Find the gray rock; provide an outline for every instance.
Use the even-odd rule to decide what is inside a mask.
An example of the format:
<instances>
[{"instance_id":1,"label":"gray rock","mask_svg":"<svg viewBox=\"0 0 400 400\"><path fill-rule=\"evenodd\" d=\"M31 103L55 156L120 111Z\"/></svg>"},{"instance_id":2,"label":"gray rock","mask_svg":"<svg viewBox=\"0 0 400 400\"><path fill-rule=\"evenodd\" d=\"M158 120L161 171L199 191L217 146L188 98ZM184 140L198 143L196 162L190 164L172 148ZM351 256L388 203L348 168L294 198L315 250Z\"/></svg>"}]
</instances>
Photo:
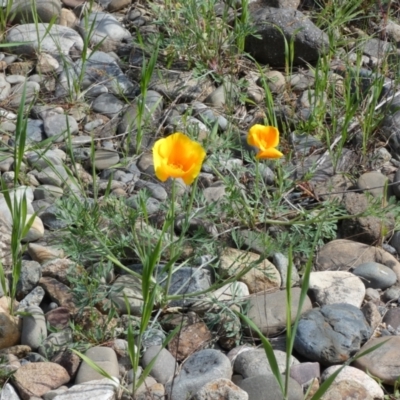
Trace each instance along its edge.
<instances>
[{"instance_id":1,"label":"gray rock","mask_svg":"<svg viewBox=\"0 0 400 400\"><path fill-rule=\"evenodd\" d=\"M36 188L34 192L35 200L44 200L49 203L54 203L57 198L62 197L64 193L63 189L60 188L56 186L48 185L41 185Z\"/></svg>"},{"instance_id":2,"label":"gray rock","mask_svg":"<svg viewBox=\"0 0 400 400\"><path fill-rule=\"evenodd\" d=\"M360 242L373 245L382 237L383 233L385 238L390 235L394 227L394 216L388 213L383 222L381 218L373 216L357 217L350 219L343 220L340 231L343 238L347 238L356 239ZM368 208L370 204L366 195L362 193L349 192L344 195L344 205L347 211L351 215L356 215L365 212Z\"/></svg>"},{"instance_id":3,"label":"gray rock","mask_svg":"<svg viewBox=\"0 0 400 400\"><path fill-rule=\"evenodd\" d=\"M94 158L94 165L96 169L101 170L107 169L113 166L119 162L120 158L118 152L105 149L99 149L95 151Z\"/></svg>"},{"instance_id":4,"label":"gray rock","mask_svg":"<svg viewBox=\"0 0 400 400\"><path fill-rule=\"evenodd\" d=\"M31 306L24 310L32 315L28 316L24 315L23 318L21 338L21 345L28 345L32 350L36 350L43 342L47 337L47 329L44 314L41 308L37 306Z\"/></svg>"},{"instance_id":5,"label":"gray rock","mask_svg":"<svg viewBox=\"0 0 400 400\"><path fill-rule=\"evenodd\" d=\"M14 388L10 383L6 383L0 391L0 400L21 400L19 396Z\"/></svg>"},{"instance_id":6,"label":"gray rock","mask_svg":"<svg viewBox=\"0 0 400 400\"><path fill-rule=\"evenodd\" d=\"M154 137L154 131L157 127L163 108L163 96L154 90L148 90L144 102L144 109L140 120L140 124L142 129L141 148L148 148ZM130 133L129 142L130 147L136 151L137 144L137 136L139 120L139 114L138 99L133 104L128 107L123 116L118 126L118 134Z\"/></svg>"},{"instance_id":7,"label":"gray rock","mask_svg":"<svg viewBox=\"0 0 400 400\"><path fill-rule=\"evenodd\" d=\"M315 362L303 362L292 366L290 370L290 377L294 379L297 382L303 387L316 378L316 379L320 379L320 367L319 363Z\"/></svg>"},{"instance_id":8,"label":"gray rock","mask_svg":"<svg viewBox=\"0 0 400 400\"><path fill-rule=\"evenodd\" d=\"M44 119L44 132L48 138L52 137L56 137L54 142L60 142L66 140L70 135L74 135L78 133L78 125L76 119L68 115L54 114L49 116Z\"/></svg>"},{"instance_id":9,"label":"gray rock","mask_svg":"<svg viewBox=\"0 0 400 400\"><path fill-rule=\"evenodd\" d=\"M286 291L282 290L274 293L257 293L249 297L249 309L248 316L261 331L265 335L275 335L282 332L286 329ZM292 302L291 313L292 322L294 322L299 304L300 294L300 288L292 288ZM301 312L306 312L312 308L311 302L307 296Z\"/></svg>"},{"instance_id":10,"label":"gray rock","mask_svg":"<svg viewBox=\"0 0 400 400\"><path fill-rule=\"evenodd\" d=\"M58 353L66 350L67 346L72 343L73 339L72 338L72 333L70 329L64 329L63 331L52 333L45 339L38 349L38 353L45 358L50 359L54 357Z\"/></svg>"},{"instance_id":11,"label":"gray rock","mask_svg":"<svg viewBox=\"0 0 400 400\"><path fill-rule=\"evenodd\" d=\"M363 313L357 308L348 304L333 304L310 310L301 317L295 339L294 347L298 353L310 360L319 362L324 365L329 366L338 363L344 362L358 351L363 343L369 339L371 334L371 330L364 317Z\"/></svg>"},{"instance_id":12,"label":"gray rock","mask_svg":"<svg viewBox=\"0 0 400 400\"><path fill-rule=\"evenodd\" d=\"M60 52L65 55L68 55L70 51L76 51L81 52L84 46L82 38L77 32L70 28L55 24L51 25L47 23L40 23L36 24L32 23L15 26L8 31L6 38L7 43L19 43L24 42L24 45L19 44L12 48L14 53L21 54L35 54L40 50L52 54L59 54Z\"/></svg>"},{"instance_id":13,"label":"gray rock","mask_svg":"<svg viewBox=\"0 0 400 400\"><path fill-rule=\"evenodd\" d=\"M24 297L30 292L37 286L42 274L41 271L41 266L38 262L34 261L23 260L22 263L20 276L17 285L17 291L16 296L19 301Z\"/></svg>"},{"instance_id":14,"label":"gray rock","mask_svg":"<svg viewBox=\"0 0 400 400\"><path fill-rule=\"evenodd\" d=\"M128 312L127 307L125 301L125 297L128 301L131 315L140 316L143 305L143 300L141 288L141 281L137 278L131 275L122 275L116 279L112 286L110 293L110 298L113 302L121 314L127 314Z\"/></svg>"},{"instance_id":15,"label":"gray rock","mask_svg":"<svg viewBox=\"0 0 400 400\"><path fill-rule=\"evenodd\" d=\"M201 121L206 124L213 126L217 123L221 131L225 131L228 126L228 122L225 117L216 113L214 110L208 107L204 104L196 101L192 103L193 110L195 111L195 116L199 115L198 116Z\"/></svg>"},{"instance_id":16,"label":"gray rock","mask_svg":"<svg viewBox=\"0 0 400 400\"><path fill-rule=\"evenodd\" d=\"M274 253L273 256L273 263L279 272L281 276L282 287L286 287L286 284L288 272L289 261L286 256L281 253ZM300 280L297 270L294 265L292 265L291 272L291 286L293 286L297 284Z\"/></svg>"},{"instance_id":17,"label":"gray rock","mask_svg":"<svg viewBox=\"0 0 400 400\"><path fill-rule=\"evenodd\" d=\"M177 363L175 359L171 353L166 349L159 345L149 347L144 353L141 361L144 368L148 366L155 356L156 360L152 368L150 373L158 382L162 384L166 384L169 380L173 378L178 368Z\"/></svg>"},{"instance_id":18,"label":"gray rock","mask_svg":"<svg viewBox=\"0 0 400 400\"><path fill-rule=\"evenodd\" d=\"M217 108L222 109L227 106L232 107L237 99L238 95L238 90L236 86L230 82L226 81L220 86L211 93L203 102L207 104Z\"/></svg>"},{"instance_id":19,"label":"gray rock","mask_svg":"<svg viewBox=\"0 0 400 400\"><path fill-rule=\"evenodd\" d=\"M249 396L249 400L276 400L284 398L279 385L275 377L272 375L260 375L247 378L238 383L239 387L248 393ZM303 400L304 397L302 387L292 378L288 377L289 383L288 400Z\"/></svg>"},{"instance_id":20,"label":"gray rock","mask_svg":"<svg viewBox=\"0 0 400 400\"><path fill-rule=\"evenodd\" d=\"M105 93L100 95L96 98L92 104L92 109L96 112L104 115L110 118L116 117L124 107L126 105L114 95L110 93Z\"/></svg>"},{"instance_id":21,"label":"gray rock","mask_svg":"<svg viewBox=\"0 0 400 400\"><path fill-rule=\"evenodd\" d=\"M250 7L250 13L255 25L257 35L261 36L261 40L253 35L247 36L246 40L245 49L259 62L273 66L285 66L285 43L282 33L289 44L293 39L294 53L294 58L293 60L295 65L318 60L320 56L326 53L329 48L328 36L317 27L301 12L291 9L287 9L267 7L263 7L259 4L255 3L255 7Z\"/></svg>"},{"instance_id":22,"label":"gray rock","mask_svg":"<svg viewBox=\"0 0 400 400\"><path fill-rule=\"evenodd\" d=\"M244 379L260 375L272 375L272 369L270 365L264 349L261 348L240 353L237 357L234 364L234 372L240 374ZM281 374L286 373L286 361L287 355L285 352L278 350L274 350L274 354ZM298 360L291 355L290 366L299 364Z\"/></svg>"},{"instance_id":23,"label":"gray rock","mask_svg":"<svg viewBox=\"0 0 400 400\"><path fill-rule=\"evenodd\" d=\"M149 347L156 346L161 346L165 340L166 339L166 335L161 330L157 329L152 329L150 328L145 330L142 336L142 340L141 343L143 348L146 349Z\"/></svg>"},{"instance_id":24,"label":"gray rock","mask_svg":"<svg viewBox=\"0 0 400 400\"><path fill-rule=\"evenodd\" d=\"M67 227L69 223L64 220L58 218L59 212L59 208L55 205L49 205L51 206L45 208L45 210L39 212L38 215L41 219L43 223L48 229L53 230L63 229Z\"/></svg>"},{"instance_id":25,"label":"gray rock","mask_svg":"<svg viewBox=\"0 0 400 400\"><path fill-rule=\"evenodd\" d=\"M37 286L28 294L21 300L18 306L18 310L21 311L25 308L31 306L39 306L39 305L42 301L45 295L45 292L43 288L39 286Z\"/></svg>"},{"instance_id":26,"label":"gray rock","mask_svg":"<svg viewBox=\"0 0 400 400\"><path fill-rule=\"evenodd\" d=\"M356 275L360 277L364 283L365 287L370 287L376 289L385 289L395 284L397 280L397 277L393 270L389 268L384 265L374 262L367 262L369 263L364 263L356 267L352 272Z\"/></svg>"},{"instance_id":27,"label":"gray rock","mask_svg":"<svg viewBox=\"0 0 400 400\"><path fill-rule=\"evenodd\" d=\"M117 378L118 378L119 374L119 370L117 357L115 351L108 347L103 347L97 346L91 348L85 352L85 356L87 357L111 376ZM93 369L84 361L83 361L78 371L77 375L75 379L75 384L78 385L83 383L101 379L104 377L102 375Z\"/></svg>"},{"instance_id":28,"label":"gray rock","mask_svg":"<svg viewBox=\"0 0 400 400\"><path fill-rule=\"evenodd\" d=\"M145 204L146 212L150 215L157 213L160 210L161 204L158 200L151 197L150 197L146 199ZM139 209L140 205L140 203L139 196L132 196L126 200L127 204L131 207L135 209Z\"/></svg>"},{"instance_id":29,"label":"gray rock","mask_svg":"<svg viewBox=\"0 0 400 400\"><path fill-rule=\"evenodd\" d=\"M4 74L0 74L0 101L7 99L11 91L11 85L10 83L6 81Z\"/></svg>"},{"instance_id":30,"label":"gray rock","mask_svg":"<svg viewBox=\"0 0 400 400\"><path fill-rule=\"evenodd\" d=\"M60 165L56 165L49 167L45 168L37 174L37 178L41 184L57 186L58 187L63 187L64 183L69 177L67 172L64 166Z\"/></svg>"},{"instance_id":31,"label":"gray rock","mask_svg":"<svg viewBox=\"0 0 400 400\"><path fill-rule=\"evenodd\" d=\"M36 0L35 12L39 21L46 23L57 21L60 15L61 11L61 4L59 0ZM16 0L12 2L10 13L13 23L34 23L35 21L33 14L32 8L32 4L28 1L24 0Z\"/></svg>"},{"instance_id":32,"label":"gray rock","mask_svg":"<svg viewBox=\"0 0 400 400\"><path fill-rule=\"evenodd\" d=\"M83 77L80 89L96 88L103 85L105 92L109 92L118 95L132 95L136 93L137 87L128 79L119 66L115 59L108 54L100 51L93 52L89 59L85 61L85 65L83 67L83 61L79 60L72 64L70 68L64 70L60 76L56 90L56 96L59 97L76 93L76 88L73 83L83 71ZM102 89L97 95L104 93ZM106 74L107 79L104 78Z\"/></svg>"},{"instance_id":33,"label":"gray rock","mask_svg":"<svg viewBox=\"0 0 400 400\"><path fill-rule=\"evenodd\" d=\"M395 286L388 288L382 295L382 300L385 302L389 302L398 301L398 300L400 297L400 287L396 286Z\"/></svg>"},{"instance_id":34,"label":"gray rock","mask_svg":"<svg viewBox=\"0 0 400 400\"><path fill-rule=\"evenodd\" d=\"M27 130L26 128L27 142L29 143L33 142L36 143L40 142L45 139L44 128L44 126L43 121L29 118L27 122Z\"/></svg>"},{"instance_id":35,"label":"gray rock","mask_svg":"<svg viewBox=\"0 0 400 400\"><path fill-rule=\"evenodd\" d=\"M362 174L357 181L357 185L359 189L367 191L372 195L377 198L384 196L384 192L385 186L388 182L388 178L380 172L372 171Z\"/></svg>"},{"instance_id":36,"label":"gray rock","mask_svg":"<svg viewBox=\"0 0 400 400\"><path fill-rule=\"evenodd\" d=\"M119 21L111 14L100 12L91 12L87 17L87 23L86 18L81 20L79 28L84 38L90 33L90 42L94 45L100 44L99 49L108 52L117 50L123 40L131 40L132 37L129 31L123 27ZM90 31L86 33L86 24L90 27Z\"/></svg>"},{"instance_id":37,"label":"gray rock","mask_svg":"<svg viewBox=\"0 0 400 400\"><path fill-rule=\"evenodd\" d=\"M178 376L173 381L166 384L165 386L165 390L168 395L175 400L186 400L190 395L194 395L199 389L212 380L220 378L230 379L231 377L232 371L229 359L221 352L211 349L207 349L205 350L201 350L188 358L185 362Z\"/></svg>"},{"instance_id":38,"label":"gray rock","mask_svg":"<svg viewBox=\"0 0 400 400\"><path fill-rule=\"evenodd\" d=\"M391 246L393 246L398 254L400 254L400 231L395 231L390 241Z\"/></svg>"},{"instance_id":39,"label":"gray rock","mask_svg":"<svg viewBox=\"0 0 400 400\"><path fill-rule=\"evenodd\" d=\"M168 197L168 196L167 192L161 184L149 182L149 181L138 180L135 185L135 188L145 190L149 192L149 195L157 200L162 201L160 202L165 201Z\"/></svg>"},{"instance_id":40,"label":"gray rock","mask_svg":"<svg viewBox=\"0 0 400 400\"><path fill-rule=\"evenodd\" d=\"M62 165L63 163L59 153L53 150L49 150L43 151L32 151L25 154L25 155L30 166L39 170L41 170L51 165Z\"/></svg>"},{"instance_id":41,"label":"gray rock","mask_svg":"<svg viewBox=\"0 0 400 400\"><path fill-rule=\"evenodd\" d=\"M313 302L320 306L339 303L345 303L350 304L356 307L360 307L364 299L366 290L364 285L361 279L349 272L343 271L317 271L315 272L311 272L310 276L308 293Z\"/></svg>"},{"instance_id":42,"label":"gray rock","mask_svg":"<svg viewBox=\"0 0 400 400\"><path fill-rule=\"evenodd\" d=\"M53 398L53 400L86 400L90 398L98 400L113 400L116 398L116 394L118 386L117 382L114 382L109 379L104 378L100 380L96 380L79 384L74 385L66 391L60 394Z\"/></svg>"},{"instance_id":43,"label":"gray rock","mask_svg":"<svg viewBox=\"0 0 400 400\"><path fill-rule=\"evenodd\" d=\"M35 82L26 82L26 84L19 84L12 87L9 101L8 105L13 108L18 108L23 99L22 100L23 94L24 89L25 91L25 99L24 104L29 104L33 102L36 98L40 90L40 85Z\"/></svg>"}]
</instances>

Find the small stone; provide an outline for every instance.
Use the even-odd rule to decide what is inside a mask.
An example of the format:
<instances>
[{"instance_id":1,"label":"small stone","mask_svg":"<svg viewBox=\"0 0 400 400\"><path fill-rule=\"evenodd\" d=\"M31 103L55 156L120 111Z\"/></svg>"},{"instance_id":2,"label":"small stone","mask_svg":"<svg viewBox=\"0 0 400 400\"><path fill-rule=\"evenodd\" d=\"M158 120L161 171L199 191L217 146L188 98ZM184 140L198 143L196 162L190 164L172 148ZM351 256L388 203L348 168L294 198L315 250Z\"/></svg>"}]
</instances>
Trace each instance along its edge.
<instances>
[{"instance_id":1,"label":"small stone","mask_svg":"<svg viewBox=\"0 0 400 400\"><path fill-rule=\"evenodd\" d=\"M78 133L78 125L76 120L72 117L68 115L54 114L49 116L44 119L44 132L48 138L55 137L55 142L61 142L67 139L68 135L74 135Z\"/></svg>"},{"instance_id":2,"label":"small stone","mask_svg":"<svg viewBox=\"0 0 400 400\"><path fill-rule=\"evenodd\" d=\"M234 400L249 400L248 394L237 386L229 379L220 378L211 381L203 386L192 398L192 400L221 400L225 399Z\"/></svg>"},{"instance_id":3,"label":"small stone","mask_svg":"<svg viewBox=\"0 0 400 400\"><path fill-rule=\"evenodd\" d=\"M45 318L43 312L41 308L37 306L30 306L23 311L32 315L24 315L23 318L21 340L21 344L29 346L34 351L38 348L47 337L47 330Z\"/></svg>"},{"instance_id":4,"label":"small stone","mask_svg":"<svg viewBox=\"0 0 400 400\"><path fill-rule=\"evenodd\" d=\"M169 343L168 348L171 353L178 361L182 361L200 349L207 347L212 338L212 335L206 324L203 322L198 322L193 324L182 327L178 334L175 335Z\"/></svg>"},{"instance_id":5,"label":"small stone","mask_svg":"<svg viewBox=\"0 0 400 400\"><path fill-rule=\"evenodd\" d=\"M94 165L96 169L101 170L107 169L118 163L120 159L119 155L117 152L104 149L100 149L95 151L94 158Z\"/></svg>"},{"instance_id":6,"label":"small stone","mask_svg":"<svg viewBox=\"0 0 400 400\"><path fill-rule=\"evenodd\" d=\"M366 287L371 287L375 289L385 289L395 284L397 280L397 277L393 270L384 265L378 263L372 262L368 262L357 266L352 272L361 278L363 282Z\"/></svg>"},{"instance_id":7,"label":"small stone","mask_svg":"<svg viewBox=\"0 0 400 400\"><path fill-rule=\"evenodd\" d=\"M297 381L301 386L305 386L315 379L319 380L320 376L320 364L316 362L305 362L294 365L292 365L290 369L290 377Z\"/></svg>"},{"instance_id":8,"label":"small stone","mask_svg":"<svg viewBox=\"0 0 400 400\"><path fill-rule=\"evenodd\" d=\"M80 357L76 354L69 350L65 350L67 351L60 352L54 356L51 360L51 361L60 365L65 369L71 378L71 379L75 378L77 372L80 365L81 361Z\"/></svg>"},{"instance_id":9,"label":"small stone","mask_svg":"<svg viewBox=\"0 0 400 400\"><path fill-rule=\"evenodd\" d=\"M57 307L57 308L46 313L46 319L50 326L55 329L61 330L65 329L69 326L70 314L68 308L64 307Z\"/></svg>"},{"instance_id":10,"label":"small stone","mask_svg":"<svg viewBox=\"0 0 400 400\"><path fill-rule=\"evenodd\" d=\"M141 288L141 281L133 275L121 275L114 282L110 291L110 298L117 308L118 311L122 314L127 314L128 312L127 307L125 301L125 297L128 301L131 315L135 315L140 316L142 311L143 303L143 298Z\"/></svg>"},{"instance_id":11,"label":"small stone","mask_svg":"<svg viewBox=\"0 0 400 400\"><path fill-rule=\"evenodd\" d=\"M259 375L250 377L245 379L238 383L238 386L246 392L247 392L249 396L249 400L274 400L282 398L282 392L280 387L275 377L271 374L269 375ZM289 377L289 385L288 398L292 400L303 400L303 391L300 385L296 381Z\"/></svg>"},{"instance_id":12,"label":"small stone","mask_svg":"<svg viewBox=\"0 0 400 400\"><path fill-rule=\"evenodd\" d=\"M57 302L60 306L64 306L69 309L69 310L73 315L78 310L75 304L74 299L69 287L60 282L53 278L47 277L42 277L39 282L39 284L48 294L53 301Z\"/></svg>"},{"instance_id":13,"label":"small stone","mask_svg":"<svg viewBox=\"0 0 400 400\"><path fill-rule=\"evenodd\" d=\"M283 332L286 328L286 291L282 290L273 293L263 292L258 293L249 297L248 304L249 309L248 316L264 335L275 335ZM291 319L293 324L296 317L299 303L301 289L293 287L292 292ZM311 309L312 307L310 299L307 296L303 306L302 313L303 313Z\"/></svg>"},{"instance_id":14,"label":"small stone","mask_svg":"<svg viewBox=\"0 0 400 400\"><path fill-rule=\"evenodd\" d=\"M116 354L114 350L107 347L103 347L97 346L93 347L86 351L85 356L87 357L111 376L117 378L118 378L119 374L118 362ZM78 385L87 382L104 378L102 375L90 367L90 365L83 361L79 369L74 383Z\"/></svg>"},{"instance_id":15,"label":"small stone","mask_svg":"<svg viewBox=\"0 0 400 400\"><path fill-rule=\"evenodd\" d=\"M238 355L234 363L234 371L239 374L245 379L251 377L259 375L272 375L272 368L267 357L264 349L262 348L243 352ZM284 374L286 371L286 363L287 355L285 352L278 350L274 350L274 353L280 373ZM300 364L298 360L292 356L290 358L290 367Z\"/></svg>"},{"instance_id":16,"label":"small stone","mask_svg":"<svg viewBox=\"0 0 400 400\"><path fill-rule=\"evenodd\" d=\"M382 387L370 376L366 373L357 368L349 366L345 366L341 371L336 377L334 382L339 382L344 380L349 381L355 381L363 386L369 394L373 399L384 399L384 393ZM326 369L323 373L321 377L322 383L342 366L331 366Z\"/></svg>"},{"instance_id":17,"label":"small stone","mask_svg":"<svg viewBox=\"0 0 400 400\"><path fill-rule=\"evenodd\" d=\"M339 394L341 399L363 400L374 400L374 399L363 385L354 380L344 379L346 380L341 380L330 385L328 389L321 398L321 400L336 400Z\"/></svg>"},{"instance_id":18,"label":"small stone","mask_svg":"<svg viewBox=\"0 0 400 400\"><path fill-rule=\"evenodd\" d=\"M19 343L20 339L21 321L18 317L14 317L9 315L7 311L0 307L0 350L13 346Z\"/></svg>"},{"instance_id":19,"label":"small stone","mask_svg":"<svg viewBox=\"0 0 400 400\"><path fill-rule=\"evenodd\" d=\"M216 350L210 349L206 349L195 353L186 360L178 376L173 381L166 384L165 388L166 394L175 400L185 400L192 395L193 395L206 384L213 380L221 378L230 379L231 377L232 371L229 359L222 353Z\"/></svg>"},{"instance_id":20,"label":"small stone","mask_svg":"<svg viewBox=\"0 0 400 400\"><path fill-rule=\"evenodd\" d=\"M59 332L51 333L42 343L38 348L38 352L41 356L47 358L45 359L50 359L60 352L65 351L68 346L72 343L72 333L70 329L66 329Z\"/></svg>"},{"instance_id":21,"label":"small stone","mask_svg":"<svg viewBox=\"0 0 400 400\"><path fill-rule=\"evenodd\" d=\"M23 400L29 400L33 396L41 397L42 396L49 391L69 382L70 378L66 370L57 364L49 362L38 362L36 363L29 363L22 366L18 369L14 375L14 382Z\"/></svg>"},{"instance_id":22,"label":"small stone","mask_svg":"<svg viewBox=\"0 0 400 400\"><path fill-rule=\"evenodd\" d=\"M349 272L343 271L321 271L319 272L311 272L309 283L309 295L312 300L320 306L331 304L342 303L350 304L360 308L365 296L365 287L361 279Z\"/></svg>"},{"instance_id":23,"label":"small stone","mask_svg":"<svg viewBox=\"0 0 400 400\"><path fill-rule=\"evenodd\" d=\"M156 356L156 360L151 369L150 374L160 383L164 384L168 382L174 376L177 369L177 363L175 359L171 353L166 349L161 346L150 346L144 353L141 362L145 369Z\"/></svg>"},{"instance_id":24,"label":"small stone","mask_svg":"<svg viewBox=\"0 0 400 400\"><path fill-rule=\"evenodd\" d=\"M237 275L245 270L249 270L239 278L239 281L243 282L248 286L250 293L255 293L274 288L279 288L281 285L281 277L274 265L265 259L259 262L260 258L258 254L243 251L231 248L225 249L220 257L220 262L219 271L222 277L231 277Z\"/></svg>"},{"instance_id":25,"label":"small stone","mask_svg":"<svg viewBox=\"0 0 400 400\"><path fill-rule=\"evenodd\" d=\"M23 260L22 263L20 276L17 285L17 291L16 296L18 300L22 299L36 287L41 277L41 267L38 262L34 261Z\"/></svg>"},{"instance_id":26,"label":"small stone","mask_svg":"<svg viewBox=\"0 0 400 400\"><path fill-rule=\"evenodd\" d=\"M373 331L378 327L381 322L382 318L378 308L377 305L372 302L369 302L365 303L361 310L362 311L364 315L366 320L370 326Z\"/></svg>"},{"instance_id":27,"label":"small stone","mask_svg":"<svg viewBox=\"0 0 400 400\"><path fill-rule=\"evenodd\" d=\"M112 400L116 399L116 394L118 386L118 383L105 378L104 378L100 380L96 380L79 384L74 385L66 391L62 393L57 395L53 400L86 400L90 399L103 400Z\"/></svg>"},{"instance_id":28,"label":"small stone","mask_svg":"<svg viewBox=\"0 0 400 400\"><path fill-rule=\"evenodd\" d=\"M23 298L19 304L18 309L20 311L27 307L32 306L39 306L43 299L45 295L45 292L43 288L39 286L37 286L27 295Z\"/></svg>"}]
</instances>

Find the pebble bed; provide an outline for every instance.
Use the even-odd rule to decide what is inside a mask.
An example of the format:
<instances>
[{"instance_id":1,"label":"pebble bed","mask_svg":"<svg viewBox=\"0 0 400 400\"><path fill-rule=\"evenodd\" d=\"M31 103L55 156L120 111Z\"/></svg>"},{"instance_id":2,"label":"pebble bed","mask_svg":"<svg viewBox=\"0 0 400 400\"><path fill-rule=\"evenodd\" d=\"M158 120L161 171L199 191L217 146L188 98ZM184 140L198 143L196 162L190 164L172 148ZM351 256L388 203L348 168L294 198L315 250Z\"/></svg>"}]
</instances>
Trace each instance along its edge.
<instances>
[{"instance_id":1,"label":"pebble bed","mask_svg":"<svg viewBox=\"0 0 400 400\"><path fill-rule=\"evenodd\" d=\"M170 295L176 293L183 286L188 297L170 302L167 311L158 314L157 327L150 327L142 337L142 357L135 378L128 352L127 327L139 322L143 306L140 278L111 267L102 278L102 296L93 305L82 307L75 283L97 266L70 257L64 244L78 220L70 221L75 212L65 209L65 199L76 198L85 213L92 214L110 198L125 209L136 210L145 192L148 196L144 204L154 226L140 222L131 229L156 235L166 202L171 197L171 182L162 183L155 179L151 150L154 140L177 131L191 132L197 140L207 142L216 132L221 141L229 133L236 140L228 157L209 151L197 184L205 206L215 205L222 219L232 193L220 176L235 175L245 191L254 189L253 171L244 154L255 156L255 149L246 144L246 132L252 125L263 122L266 114L264 81L272 95L281 130L287 133L281 144L290 180L301 183L285 199L292 204L305 207L311 190L314 203L335 198L351 218L337 224L334 237L318 245L290 362L289 399L302 399L309 389L308 399L343 362L381 342L380 348L357 359L342 370L323 399L384 399L387 390L390 394L400 374L400 231L396 231L396 216L388 212L384 220L377 215L356 216L366 210L372 199L386 196L391 204L400 199L400 99L390 73L386 75L379 101L386 114L379 127L384 143L372 148L365 166L360 167L360 127L356 120L347 130L356 144L347 143L336 160L319 138L295 131L296 124L309 118L319 101L330 102L315 96L316 75L304 63L314 63L329 52L329 37L309 19L310 2L291 0L250 2L249 13L260 38L247 37L244 49L261 64L270 66L262 73L246 58L237 67L244 85L239 86L237 76L227 72L223 83L179 67L168 68L160 54L159 67L151 78L144 99L144 112L139 114L140 76L144 53L132 44L138 32L145 37L162 29L156 22L155 8L146 3L127 0L99 0L90 6L83 0L36 0L36 14L42 22L36 24L30 0L14 0L3 43L11 44L0 51L0 177L16 201L26 195L28 217L34 215L33 223L23 242L25 247L14 309L25 313L16 316L9 313L9 299L0 288L0 400L104 400L131 399L132 383L157 356L150 374L136 392L135 399L206 400L274 400L283 398L263 349L259 347L256 335L234 312L245 302L248 318L271 340L281 373L286 373L285 333L286 321L286 284L290 257L283 251L272 252L260 261L265 235L274 235L274 227L234 230L244 246L236 246L227 239L217 257L206 254L192 258L172 276ZM329 75L339 94L352 73L367 94L385 52L399 58L396 46L400 40L400 24L391 19L386 27L387 41L371 38L363 42L362 68L354 68L333 57ZM4 196L0 193L0 260L8 272L12 268L11 245L12 216ZM18 187L14 187L15 169L13 150L18 138L17 112L22 101L30 111L25 120L27 141ZM306 261L297 256L291 273L293 322L300 302L301 273ZM271 21L289 37L294 33L295 68L290 75L283 74L285 63L284 44ZM202 229L212 240L220 240L226 227L201 215L191 222L193 229ZM259 164L262 183L273 191L278 178L275 163ZM240 275L240 279L202 296L190 297L190 293L205 291L215 283L216 273L224 280ZM105 379L70 349L77 348L114 378ZM191 191L183 182L175 181L178 200ZM178 334L163 348L166 335L183 322ZM233 16L236 9L222 2L215 7ZM136 263L129 268L141 275L144 266ZM137 119L144 126L142 138L138 139ZM102 220L108 230L124 228ZM312 169L313 175L306 187L302 182ZM84 41L91 25L89 51ZM108 319L111 302L116 313ZM211 315L220 315L215 324Z\"/></svg>"}]
</instances>

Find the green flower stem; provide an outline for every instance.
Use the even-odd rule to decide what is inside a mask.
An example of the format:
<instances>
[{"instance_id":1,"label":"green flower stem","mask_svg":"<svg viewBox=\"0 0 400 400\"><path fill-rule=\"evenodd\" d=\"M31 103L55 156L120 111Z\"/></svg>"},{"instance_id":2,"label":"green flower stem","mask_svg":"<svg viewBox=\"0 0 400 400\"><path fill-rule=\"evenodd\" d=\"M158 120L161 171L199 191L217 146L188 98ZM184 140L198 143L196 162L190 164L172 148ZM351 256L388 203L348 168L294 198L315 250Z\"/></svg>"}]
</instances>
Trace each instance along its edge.
<instances>
[{"instance_id":1,"label":"green flower stem","mask_svg":"<svg viewBox=\"0 0 400 400\"><path fill-rule=\"evenodd\" d=\"M171 202L168 220L170 224L170 232L171 236L170 243L170 255L171 261L175 256L175 248L176 250L175 244L173 244L174 233L175 211L176 186L175 179L172 178ZM170 288L171 282L174 263L170 263L168 270L168 275L165 290L165 297L167 297Z\"/></svg>"}]
</instances>

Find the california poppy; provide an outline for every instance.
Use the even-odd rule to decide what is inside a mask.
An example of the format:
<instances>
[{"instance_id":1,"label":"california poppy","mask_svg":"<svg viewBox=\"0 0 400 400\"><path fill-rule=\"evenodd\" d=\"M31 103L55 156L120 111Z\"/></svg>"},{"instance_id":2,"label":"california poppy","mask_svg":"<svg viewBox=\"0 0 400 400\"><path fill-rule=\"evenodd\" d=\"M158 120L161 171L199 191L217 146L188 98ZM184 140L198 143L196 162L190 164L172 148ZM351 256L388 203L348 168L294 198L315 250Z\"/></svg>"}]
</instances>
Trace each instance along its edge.
<instances>
[{"instance_id":1,"label":"california poppy","mask_svg":"<svg viewBox=\"0 0 400 400\"><path fill-rule=\"evenodd\" d=\"M279 132L277 128L272 126L267 126L256 124L250 128L247 138L247 143L252 146L256 147L260 150L256 157L258 159L274 159L282 157L284 155L276 149L279 143Z\"/></svg>"},{"instance_id":2,"label":"california poppy","mask_svg":"<svg viewBox=\"0 0 400 400\"><path fill-rule=\"evenodd\" d=\"M160 139L154 144L153 151L153 157L155 173L159 180L165 181L169 178L181 178L189 186L195 179L199 175L203 161L206 155L206 153L202 146L182 133L178 132L171 135L165 138Z\"/></svg>"}]
</instances>

